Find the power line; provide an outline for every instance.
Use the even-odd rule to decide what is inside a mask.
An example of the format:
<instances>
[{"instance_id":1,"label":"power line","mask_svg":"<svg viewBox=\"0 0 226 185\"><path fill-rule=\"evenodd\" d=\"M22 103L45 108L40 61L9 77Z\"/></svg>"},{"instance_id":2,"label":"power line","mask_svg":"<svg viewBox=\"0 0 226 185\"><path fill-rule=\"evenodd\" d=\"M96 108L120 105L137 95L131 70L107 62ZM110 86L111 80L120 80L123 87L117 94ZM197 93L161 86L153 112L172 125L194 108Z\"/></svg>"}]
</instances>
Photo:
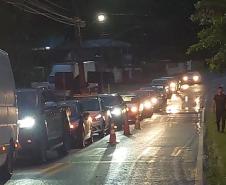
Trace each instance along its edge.
<instances>
[{"instance_id":1,"label":"power line","mask_svg":"<svg viewBox=\"0 0 226 185\"><path fill-rule=\"evenodd\" d=\"M55 21L65 24L69 25L74 26L74 23L72 22L68 22L70 21L66 20L60 18L47 13L42 12L31 7L26 5L23 3L16 2L16 3L12 1L6 0L2 0L5 2L12 5L25 11L30 13L38 15L36 14L38 14L48 18Z\"/></svg>"},{"instance_id":2,"label":"power line","mask_svg":"<svg viewBox=\"0 0 226 185\"><path fill-rule=\"evenodd\" d=\"M61 6L49 0L43 0L50 4L56 7L57 8L68 11L70 11L64 7Z\"/></svg>"},{"instance_id":3,"label":"power line","mask_svg":"<svg viewBox=\"0 0 226 185\"><path fill-rule=\"evenodd\" d=\"M58 16L68 20L71 21L72 21L72 18L66 17L68 16L65 16L54 11L47 8L40 4L40 1L36 1L39 3L36 3L31 0L26 0L23 2L25 2L35 7L35 8L39 8L40 9L48 12L49 13L54 14Z\"/></svg>"}]
</instances>

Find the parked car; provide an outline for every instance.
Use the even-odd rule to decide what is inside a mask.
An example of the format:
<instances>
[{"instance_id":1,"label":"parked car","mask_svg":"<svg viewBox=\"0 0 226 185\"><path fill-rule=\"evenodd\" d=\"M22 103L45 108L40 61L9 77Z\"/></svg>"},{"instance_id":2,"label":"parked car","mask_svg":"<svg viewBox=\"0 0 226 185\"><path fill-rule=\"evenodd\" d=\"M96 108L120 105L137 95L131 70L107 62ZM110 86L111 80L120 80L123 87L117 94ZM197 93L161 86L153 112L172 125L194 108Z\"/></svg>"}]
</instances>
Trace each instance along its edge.
<instances>
[{"instance_id":1,"label":"parked car","mask_svg":"<svg viewBox=\"0 0 226 185\"><path fill-rule=\"evenodd\" d=\"M202 82L202 78L200 73L195 71L193 72L188 72L182 76L182 80L183 84L189 84L193 85L194 84L198 84Z\"/></svg>"},{"instance_id":2,"label":"parked car","mask_svg":"<svg viewBox=\"0 0 226 185\"><path fill-rule=\"evenodd\" d=\"M121 96L124 102L126 103L127 107L127 114L129 123L135 124L135 123L140 121L142 120L143 108L143 104L141 102L140 96L139 98L136 94L132 93L129 93L131 94L121 95Z\"/></svg>"},{"instance_id":3,"label":"parked car","mask_svg":"<svg viewBox=\"0 0 226 185\"><path fill-rule=\"evenodd\" d=\"M99 96L101 99L103 103L103 105L109 109L112 117L112 121L116 124L117 128L117 130L122 130L122 126L124 125L127 120L127 109L126 105L123 100L121 96L118 94L100 94Z\"/></svg>"},{"instance_id":4,"label":"parked car","mask_svg":"<svg viewBox=\"0 0 226 185\"><path fill-rule=\"evenodd\" d=\"M92 119L92 132L95 134L99 134L100 137L104 137L105 135L109 133L110 129L111 116L110 112L104 105L101 100L98 96L80 96L74 98L77 99L81 105L83 111L88 112L89 112Z\"/></svg>"},{"instance_id":5,"label":"parked car","mask_svg":"<svg viewBox=\"0 0 226 185\"><path fill-rule=\"evenodd\" d=\"M92 125L92 119L89 113L82 110L82 107L78 100L66 100L68 101L63 101L58 103L62 106L61 107L65 108L67 116L70 126L70 132L71 142L73 147L77 147L81 148L85 147L85 146L88 142L89 144L93 142Z\"/></svg>"},{"instance_id":6,"label":"parked car","mask_svg":"<svg viewBox=\"0 0 226 185\"><path fill-rule=\"evenodd\" d=\"M21 147L21 153L26 152L30 152L34 157L43 162L47 161L47 150L55 149L59 155L65 155L70 148L70 140L69 136L70 130L68 121L66 115L66 113L55 100L54 95L50 91L41 89L18 89L17 92L17 96L19 112L19 118L18 122L19 126L19 140Z\"/></svg>"},{"instance_id":7,"label":"parked car","mask_svg":"<svg viewBox=\"0 0 226 185\"><path fill-rule=\"evenodd\" d=\"M0 51L0 106L0 113L1 111L0 118L0 179L3 179L8 177L13 171L13 163L15 155L16 150L14 150L18 148L18 142L17 144L18 138L17 119L18 117L16 103L15 90L15 86L13 74L11 68L10 61L7 53L1 50Z\"/></svg>"}]
</instances>

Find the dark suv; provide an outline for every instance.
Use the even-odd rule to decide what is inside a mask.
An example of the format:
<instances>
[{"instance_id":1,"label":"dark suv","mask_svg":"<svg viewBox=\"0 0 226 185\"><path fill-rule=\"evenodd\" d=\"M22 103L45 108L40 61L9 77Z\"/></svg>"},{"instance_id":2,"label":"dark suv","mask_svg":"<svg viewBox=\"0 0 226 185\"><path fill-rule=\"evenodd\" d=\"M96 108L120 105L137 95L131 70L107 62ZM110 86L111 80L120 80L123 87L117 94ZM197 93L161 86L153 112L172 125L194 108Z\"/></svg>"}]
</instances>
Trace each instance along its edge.
<instances>
[{"instance_id":1,"label":"dark suv","mask_svg":"<svg viewBox=\"0 0 226 185\"><path fill-rule=\"evenodd\" d=\"M19 111L19 118L18 122L19 126L19 142L21 146L21 152L29 151L30 152L41 161L47 161L47 150L56 149L59 155L66 154L70 146L70 142L69 137L70 130L68 121L65 110L57 103L54 96L50 91L42 89L21 89L17 91L17 100Z\"/></svg>"},{"instance_id":2,"label":"dark suv","mask_svg":"<svg viewBox=\"0 0 226 185\"><path fill-rule=\"evenodd\" d=\"M120 129L121 131L122 127L128 119L127 116L127 108L126 104L123 100L121 96L118 94L100 94L99 97L100 97L102 101L104 106L106 107L110 110L112 118L112 121L115 122L116 125L119 131Z\"/></svg>"}]
</instances>

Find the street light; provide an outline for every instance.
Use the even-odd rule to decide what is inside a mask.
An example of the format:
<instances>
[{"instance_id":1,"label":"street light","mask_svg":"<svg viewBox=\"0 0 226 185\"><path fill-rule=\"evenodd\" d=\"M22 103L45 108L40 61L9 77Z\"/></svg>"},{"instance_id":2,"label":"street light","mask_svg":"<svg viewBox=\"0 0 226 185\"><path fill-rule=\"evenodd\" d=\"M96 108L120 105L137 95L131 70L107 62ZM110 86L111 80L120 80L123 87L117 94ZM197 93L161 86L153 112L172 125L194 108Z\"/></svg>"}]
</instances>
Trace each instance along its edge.
<instances>
[{"instance_id":1,"label":"street light","mask_svg":"<svg viewBox=\"0 0 226 185\"><path fill-rule=\"evenodd\" d=\"M106 20L106 15L104 13L100 13L97 15L97 19L99 23L104 23Z\"/></svg>"}]
</instances>

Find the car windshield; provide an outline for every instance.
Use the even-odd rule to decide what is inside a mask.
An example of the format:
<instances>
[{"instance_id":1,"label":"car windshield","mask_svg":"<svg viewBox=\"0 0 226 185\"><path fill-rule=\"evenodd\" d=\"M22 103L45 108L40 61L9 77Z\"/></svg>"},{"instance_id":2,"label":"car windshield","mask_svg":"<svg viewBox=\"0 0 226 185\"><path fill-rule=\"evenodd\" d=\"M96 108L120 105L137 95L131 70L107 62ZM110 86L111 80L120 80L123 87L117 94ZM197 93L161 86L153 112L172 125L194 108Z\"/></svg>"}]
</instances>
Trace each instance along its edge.
<instances>
[{"instance_id":1,"label":"car windshield","mask_svg":"<svg viewBox=\"0 0 226 185\"><path fill-rule=\"evenodd\" d=\"M28 92L24 91L25 92L20 91L22 92L17 92L17 103L18 107L34 108L36 108L38 105L37 93L34 91L26 91Z\"/></svg>"},{"instance_id":2,"label":"car windshield","mask_svg":"<svg viewBox=\"0 0 226 185\"><path fill-rule=\"evenodd\" d=\"M100 97L102 98L104 106L113 106L120 105L122 103L122 99L118 96L104 96Z\"/></svg>"},{"instance_id":3,"label":"car windshield","mask_svg":"<svg viewBox=\"0 0 226 185\"><path fill-rule=\"evenodd\" d=\"M100 111L100 107L98 99L92 98L94 99L84 99L80 100L80 101L82 108L83 111Z\"/></svg>"}]
</instances>

